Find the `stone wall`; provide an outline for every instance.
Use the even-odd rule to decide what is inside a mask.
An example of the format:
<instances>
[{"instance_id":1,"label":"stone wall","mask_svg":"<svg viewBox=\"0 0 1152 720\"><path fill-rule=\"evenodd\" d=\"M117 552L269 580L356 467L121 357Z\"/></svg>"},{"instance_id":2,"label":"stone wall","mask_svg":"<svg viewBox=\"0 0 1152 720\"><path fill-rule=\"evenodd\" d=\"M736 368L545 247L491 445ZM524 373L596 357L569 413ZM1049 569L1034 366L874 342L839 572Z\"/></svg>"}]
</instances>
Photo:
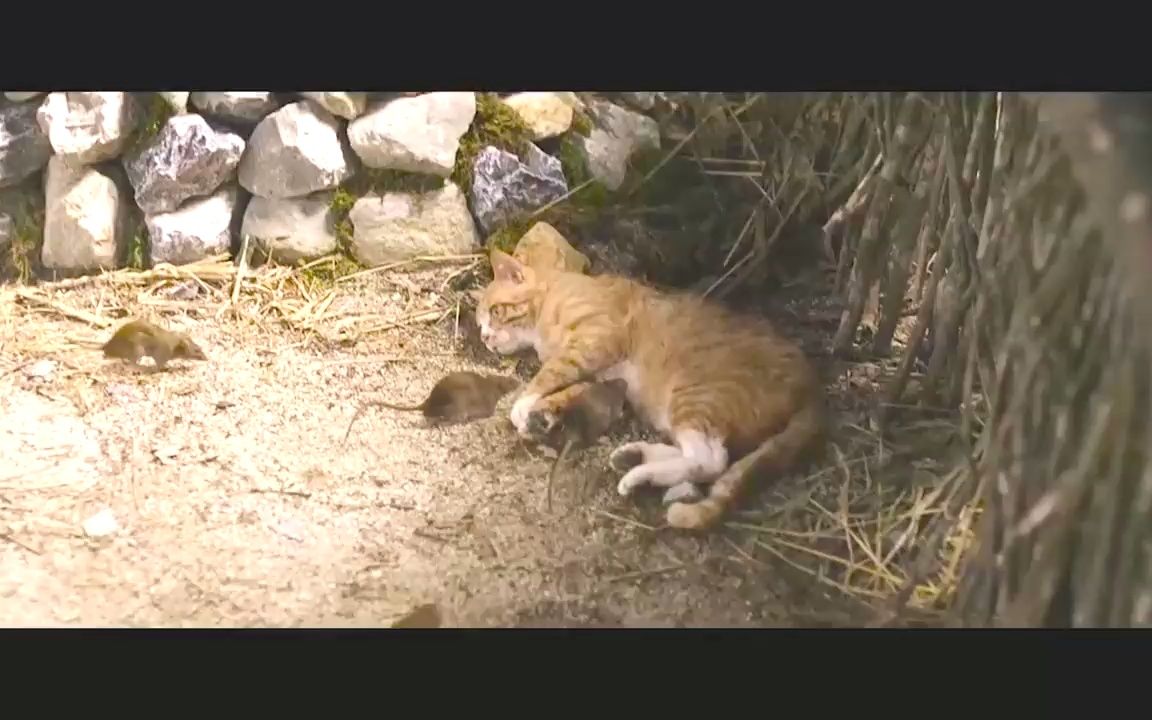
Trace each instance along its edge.
<instances>
[{"instance_id":1,"label":"stone wall","mask_svg":"<svg viewBox=\"0 0 1152 720\"><path fill-rule=\"evenodd\" d=\"M89 92L6 92L0 103L0 254L20 238L49 275L75 275L136 264L187 263L237 249L244 234L276 261L297 263L342 250L362 265L373 266L419 256L476 252L491 233L564 196L576 181L560 160L561 148L576 148L581 172L611 191L622 185L632 155L661 145L657 123L642 112L655 102L655 93L622 93L609 97L560 92L527 92L500 96L463 92L399 93L329 92L175 92L153 93ZM465 136L483 138L481 100L511 110L523 137L517 153L491 144L474 147L463 171L459 161ZM32 231L17 210L23 198L43 211Z\"/></svg>"}]
</instances>

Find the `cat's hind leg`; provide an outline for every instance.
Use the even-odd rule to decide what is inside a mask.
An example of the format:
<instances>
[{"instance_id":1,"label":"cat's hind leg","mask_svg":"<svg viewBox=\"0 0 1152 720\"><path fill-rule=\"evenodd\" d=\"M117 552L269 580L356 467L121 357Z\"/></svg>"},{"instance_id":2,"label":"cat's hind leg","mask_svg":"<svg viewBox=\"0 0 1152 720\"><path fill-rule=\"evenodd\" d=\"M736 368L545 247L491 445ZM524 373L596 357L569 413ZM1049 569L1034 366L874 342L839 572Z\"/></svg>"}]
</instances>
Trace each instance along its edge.
<instances>
[{"instance_id":1,"label":"cat's hind leg","mask_svg":"<svg viewBox=\"0 0 1152 720\"><path fill-rule=\"evenodd\" d=\"M695 429L687 429L675 433L676 443L680 451L679 457L665 453L664 457L649 459L646 455L643 463L632 467L618 482L619 495L628 495L639 486L647 484L668 488L672 488L687 483L702 483L712 481L725 470L728 464L728 454L723 440ZM677 492L686 492L688 488L682 488Z\"/></svg>"},{"instance_id":2,"label":"cat's hind leg","mask_svg":"<svg viewBox=\"0 0 1152 720\"><path fill-rule=\"evenodd\" d=\"M639 465L665 459L680 457L684 454L678 447L666 444L638 441L620 444L609 456L609 463L611 467L619 472L626 472Z\"/></svg>"},{"instance_id":3,"label":"cat's hind leg","mask_svg":"<svg viewBox=\"0 0 1152 720\"><path fill-rule=\"evenodd\" d=\"M672 445L639 441L625 443L616 448L609 457L609 462L612 468L620 472L626 472L646 462L682 457L682 450ZM703 494L694 482L684 482L669 488L664 495L662 502L667 505L677 502L696 502L702 498Z\"/></svg>"},{"instance_id":4,"label":"cat's hind leg","mask_svg":"<svg viewBox=\"0 0 1152 720\"><path fill-rule=\"evenodd\" d=\"M693 503L698 502L704 498L704 494L700 489L698 485L692 482L684 482L668 489L661 500L664 505L670 505L676 503Z\"/></svg>"}]
</instances>

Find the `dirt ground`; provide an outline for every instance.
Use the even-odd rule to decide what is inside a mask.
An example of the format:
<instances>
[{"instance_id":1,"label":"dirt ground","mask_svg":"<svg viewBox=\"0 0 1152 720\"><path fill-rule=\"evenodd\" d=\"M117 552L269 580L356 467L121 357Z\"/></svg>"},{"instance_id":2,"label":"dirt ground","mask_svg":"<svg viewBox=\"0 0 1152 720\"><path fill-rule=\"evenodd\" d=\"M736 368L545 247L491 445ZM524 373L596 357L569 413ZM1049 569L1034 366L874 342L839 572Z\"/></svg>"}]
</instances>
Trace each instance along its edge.
<instances>
[{"instance_id":1,"label":"dirt ground","mask_svg":"<svg viewBox=\"0 0 1152 720\"><path fill-rule=\"evenodd\" d=\"M768 627L859 624L863 605L764 551L756 523L767 524L804 488L795 478L774 496L754 495L733 519L744 524L699 537L665 528L656 491L620 499L606 454L638 430L628 426L560 472L554 512L544 510L545 479L552 457L519 442L506 417L514 392L491 419L457 427L429 428L419 415L380 408L366 411L341 445L357 401L374 398L417 403L442 374L459 369L512 372L508 364L469 349L467 320L457 321L442 292L446 269L376 274L339 286L325 312L332 318L412 318L419 308L446 307L439 321L373 332L354 343L333 342L270 319L290 312L255 299L243 300L240 318L228 313L228 286L190 300L161 299L159 288L104 283L44 294L48 305L5 299L0 340L0 597L0 624L7 626L381 627L417 603L437 602L451 627L551 626ZM71 311L112 319L144 314L191 333L211 355L208 363L175 363L164 373L134 371L60 338L103 339L110 332L65 316ZM568 490L588 479L589 497L578 503Z\"/></svg>"}]
</instances>

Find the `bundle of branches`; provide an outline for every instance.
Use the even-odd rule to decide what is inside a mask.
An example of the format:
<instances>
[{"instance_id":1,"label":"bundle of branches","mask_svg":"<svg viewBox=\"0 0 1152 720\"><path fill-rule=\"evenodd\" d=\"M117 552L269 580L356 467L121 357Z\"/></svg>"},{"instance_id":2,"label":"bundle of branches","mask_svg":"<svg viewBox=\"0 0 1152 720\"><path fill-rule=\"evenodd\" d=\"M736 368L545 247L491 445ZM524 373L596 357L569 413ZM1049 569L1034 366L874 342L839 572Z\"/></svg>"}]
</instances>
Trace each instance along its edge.
<instances>
[{"instance_id":1,"label":"bundle of branches","mask_svg":"<svg viewBox=\"0 0 1152 720\"><path fill-rule=\"evenodd\" d=\"M715 95L698 100L692 153L707 175L724 178L723 198L744 225L723 248L726 277L743 281L764 264L781 229L790 222L822 218L825 248L844 307L832 344L835 353L858 355L861 325L871 326L870 355L894 359L897 368L886 381L877 419L884 425L890 408L913 404L956 411L959 435L971 445L963 466L949 476L946 510L922 536L919 578L935 570L961 508L975 504L983 510L957 605L968 623L1137 625L1152 620L1152 581L1146 547L1152 535L1152 466L1148 458L1150 328L1134 295L1145 282L1123 239L1151 237L1152 179L1121 172L1118 158L1131 158L1131 143L1139 145L1132 167L1149 167L1152 143L1140 134L1116 153L1125 128L1152 129L1152 112L1139 124L1113 122L1059 108L1063 141L1040 122L1034 102L1019 95L988 93L753 96L733 111L731 101ZM715 155L739 155L744 170L717 170ZM1059 96L1045 102L1074 104L1075 97ZM918 583L913 576L901 596L907 597ZM910 307L916 322L900 326ZM1112 150L1111 165L1098 160Z\"/></svg>"},{"instance_id":2,"label":"bundle of branches","mask_svg":"<svg viewBox=\"0 0 1152 720\"><path fill-rule=\"evenodd\" d=\"M989 232L994 241L982 266L996 271L982 282L972 326L986 338L991 411L983 439L984 455L977 473L986 510L978 547L962 584L958 609L966 623L1029 626L1131 626L1152 624L1152 576L1149 553L1152 530L1152 460L1149 456L1150 347L1146 298L1147 238L1152 236L1148 207L1152 178L1147 176L1152 112L1122 99L1108 104L1088 95L1040 96L1036 103L1051 122L1039 126L1013 170L1014 182Z\"/></svg>"}]
</instances>

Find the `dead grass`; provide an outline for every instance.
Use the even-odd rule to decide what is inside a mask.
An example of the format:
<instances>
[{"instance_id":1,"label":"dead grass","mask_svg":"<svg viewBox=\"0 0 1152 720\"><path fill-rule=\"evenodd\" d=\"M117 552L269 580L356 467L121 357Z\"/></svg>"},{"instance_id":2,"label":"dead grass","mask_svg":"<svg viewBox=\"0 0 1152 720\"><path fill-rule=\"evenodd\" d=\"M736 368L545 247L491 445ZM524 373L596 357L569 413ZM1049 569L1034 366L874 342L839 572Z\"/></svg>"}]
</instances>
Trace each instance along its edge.
<instances>
[{"instance_id":1,"label":"dead grass","mask_svg":"<svg viewBox=\"0 0 1152 720\"><path fill-rule=\"evenodd\" d=\"M462 258L401 273L395 268L349 278L315 273L316 267L262 267L239 273L226 261L121 272L29 288L7 288L0 309L0 351L8 414L43 443L55 436L61 447L36 446L0 483L0 567L38 591L60 622L207 625L378 624L424 601L440 602L455 625L772 626L865 624L910 578L909 551L925 535L948 493L948 477L935 465L916 462L926 447L951 435L950 426L934 422L909 423L899 445L879 438L853 410L863 403L849 368L832 388L843 424L828 458L803 476L784 479L746 504L723 529L702 538L663 529L663 509L655 497L620 500L612 490L606 459L611 445L642 433L635 425L566 463L556 484L577 488L592 479L592 495L551 515L544 510L544 480L552 458L523 448L500 417L448 431L422 431L409 414L380 412L361 421L345 449L333 455L359 394L369 391L416 397L446 370L462 368L471 331L454 282L476 259ZM94 347L116 323L143 314L207 340L212 361L153 376L124 374L100 358ZM966 540L960 534L943 546L943 568L918 581L910 605L931 610L951 591L953 559ZM128 529L110 544L83 536L78 522L107 505ZM100 547L106 571L137 579L111 582L77 564L85 547ZM72 597L50 576L98 585L83 598ZM237 404L256 424L220 423ZM49 380L28 374L44 361L54 363ZM33 606L14 601L4 623L20 622L11 614ZM179 573L159 560L178 552ZM72 570L43 575L61 562ZM255 584L245 591L227 576Z\"/></svg>"}]
</instances>

